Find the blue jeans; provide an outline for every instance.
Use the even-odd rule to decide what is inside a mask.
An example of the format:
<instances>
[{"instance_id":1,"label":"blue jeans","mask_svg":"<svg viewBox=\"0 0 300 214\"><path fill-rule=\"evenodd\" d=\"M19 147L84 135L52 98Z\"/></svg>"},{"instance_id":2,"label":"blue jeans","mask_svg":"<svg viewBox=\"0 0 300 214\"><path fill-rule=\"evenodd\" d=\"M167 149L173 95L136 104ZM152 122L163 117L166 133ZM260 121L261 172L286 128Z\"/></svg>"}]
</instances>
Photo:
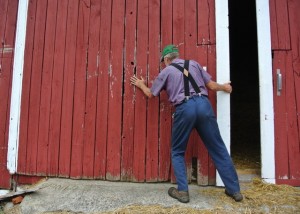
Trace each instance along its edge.
<instances>
[{"instance_id":1,"label":"blue jeans","mask_svg":"<svg viewBox=\"0 0 300 214\"><path fill-rule=\"evenodd\" d=\"M238 192L240 192L240 188L236 171L231 158L221 137L215 115L208 99L206 96L195 96L177 106L175 111L172 132L172 163L179 191L188 191L188 183L185 162L184 158L189 136L193 128L196 128L198 133L206 147L218 171L227 191L231 194Z\"/></svg>"}]
</instances>

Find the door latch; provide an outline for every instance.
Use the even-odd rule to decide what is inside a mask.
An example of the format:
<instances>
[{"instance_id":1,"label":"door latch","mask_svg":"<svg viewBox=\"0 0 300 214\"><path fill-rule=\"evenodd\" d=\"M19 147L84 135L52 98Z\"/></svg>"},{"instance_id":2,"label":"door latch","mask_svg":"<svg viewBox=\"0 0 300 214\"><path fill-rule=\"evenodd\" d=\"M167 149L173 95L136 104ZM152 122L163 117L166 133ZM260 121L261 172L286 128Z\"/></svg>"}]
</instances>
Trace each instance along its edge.
<instances>
[{"instance_id":1,"label":"door latch","mask_svg":"<svg viewBox=\"0 0 300 214\"><path fill-rule=\"evenodd\" d=\"M282 74L280 73L280 69L277 69L277 96L280 96L281 95L282 85Z\"/></svg>"}]
</instances>

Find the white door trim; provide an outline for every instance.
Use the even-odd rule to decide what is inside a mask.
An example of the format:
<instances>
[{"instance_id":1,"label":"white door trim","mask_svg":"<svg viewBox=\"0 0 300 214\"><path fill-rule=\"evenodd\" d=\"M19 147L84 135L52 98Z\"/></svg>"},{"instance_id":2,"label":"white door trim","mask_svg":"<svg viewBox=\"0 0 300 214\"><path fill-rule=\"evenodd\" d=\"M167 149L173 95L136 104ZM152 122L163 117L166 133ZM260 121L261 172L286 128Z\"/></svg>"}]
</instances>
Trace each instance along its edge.
<instances>
[{"instance_id":1,"label":"white door trim","mask_svg":"<svg viewBox=\"0 0 300 214\"><path fill-rule=\"evenodd\" d=\"M216 25L216 74L217 78L216 81L220 83L228 82L230 79L229 42L229 26L228 13L229 15L228 8L228 1L220 0L216 0L215 3ZM230 154L230 140L231 142L230 133L230 95L224 92L217 92L217 121L220 129L221 135ZM217 186L224 186L224 185L217 172L216 183Z\"/></svg>"},{"instance_id":2,"label":"white door trim","mask_svg":"<svg viewBox=\"0 0 300 214\"><path fill-rule=\"evenodd\" d=\"M16 33L14 53L13 71L12 88L11 94L10 115L9 129L8 144L7 167L10 174L15 174L17 170L18 151L19 141L19 134L20 116L21 106L22 84L23 77L24 55L25 50L26 30L27 23L28 5L28 0L20 0L18 6L18 11L16 27Z\"/></svg>"},{"instance_id":3,"label":"white door trim","mask_svg":"<svg viewBox=\"0 0 300 214\"><path fill-rule=\"evenodd\" d=\"M274 116L273 92L272 69L271 36L270 18L269 7L269 0L256 0L256 8L257 30L258 52L259 76L260 102L260 120L261 142L261 177L267 182L271 183L275 183L275 147Z\"/></svg>"},{"instance_id":4,"label":"white door trim","mask_svg":"<svg viewBox=\"0 0 300 214\"><path fill-rule=\"evenodd\" d=\"M256 0L257 31L258 51L259 75L260 103L260 118L261 140L261 177L266 181L270 183L275 183L275 168L274 145L274 117L272 71L271 39L270 30L269 0ZM228 1L216 0L215 3L216 25L216 66L217 82L223 83L230 79L229 34L229 22ZM230 152L230 100L230 95L222 92L217 92L217 119L222 137L229 152ZM217 186L224 186L218 174L217 175L216 182Z\"/></svg>"}]
</instances>

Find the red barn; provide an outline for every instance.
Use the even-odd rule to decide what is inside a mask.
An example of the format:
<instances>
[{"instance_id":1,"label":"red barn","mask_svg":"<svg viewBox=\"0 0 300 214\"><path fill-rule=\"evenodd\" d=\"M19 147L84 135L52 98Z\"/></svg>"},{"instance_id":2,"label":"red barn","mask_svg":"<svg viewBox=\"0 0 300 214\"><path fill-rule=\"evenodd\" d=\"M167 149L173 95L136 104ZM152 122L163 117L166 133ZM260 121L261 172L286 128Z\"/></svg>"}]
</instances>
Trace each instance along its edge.
<instances>
[{"instance_id":1,"label":"red barn","mask_svg":"<svg viewBox=\"0 0 300 214\"><path fill-rule=\"evenodd\" d=\"M142 0L40 0L0 0L0 130L0 188L10 188L13 180L20 182L31 182L45 176L62 177L78 179L98 179L119 181L154 182L173 180L170 158L170 137L173 109L168 103L166 93L152 100L147 100L142 93L130 85L129 78L133 75L143 76L150 86L161 67L159 60L162 47L172 43L178 45L182 57L197 60L219 82L232 81L234 91L231 95L220 93L210 93L209 97L214 105L222 135L233 157L245 157L259 167L262 178L268 182L300 186L300 120L299 116L300 100L300 57L299 53L300 15L300 0L259 0L251 2L212 0ZM221 185L212 162L199 137L193 132L186 157L189 180L196 180L199 185Z\"/></svg>"}]
</instances>

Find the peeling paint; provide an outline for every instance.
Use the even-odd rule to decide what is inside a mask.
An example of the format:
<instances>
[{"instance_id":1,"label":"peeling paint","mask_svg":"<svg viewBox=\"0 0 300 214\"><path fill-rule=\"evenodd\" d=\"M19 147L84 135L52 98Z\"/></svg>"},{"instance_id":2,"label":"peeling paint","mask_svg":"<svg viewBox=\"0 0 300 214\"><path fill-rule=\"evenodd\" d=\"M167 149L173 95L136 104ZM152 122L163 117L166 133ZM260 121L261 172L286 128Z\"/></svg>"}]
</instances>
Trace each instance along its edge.
<instances>
[{"instance_id":1,"label":"peeling paint","mask_svg":"<svg viewBox=\"0 0 300 214\"><path fill-rule=\"evenodd\" d=\"M120 179L120 175L113 176L111 173L106 173L106 180L117 181L121 180Z\"/></svg>"},{"instance_id":2,"label":"peeling paint","mask_svg":"<svg viewBox=\"0 0 300 214\"><path fill-rule=\"evenodd\" d=\"M279 179L289 179L287 175L283 175L285 176L279 176Z\"/></svg>"},{"instance_id":3,"label":"peeling paint","mask_svg":"<svg viewBox=\"0 0 300 214\"><path fill-rule=\"evenodd\" d=\"M98 77L99 75L100 74L96 71L95 71L92 73L87 72L87 78L86 76L87 80L88 80L94 77Z\"/></svg>"},{"instance_id":4,"label":"peeling paint","mask_svg":"<svg viewBox=\"0 0 300 214\"><path fill-rule=\"evenodd\" d=\"M0 53L6 54L7 53L12 53L14 49L12 46L8 45L4 45L4 47L2 48L0 48Z\"/></svg>"},{"instance_id":5,"label":"peeling paint","mask_svg":"<svg viewBox=\"0 0 300 214\"><path fill-rule=\"evenodd\" d=\"M98 50L96 61L97 68L99 68L99 62L100 54Z\"/></svg>"}]
</instances>

